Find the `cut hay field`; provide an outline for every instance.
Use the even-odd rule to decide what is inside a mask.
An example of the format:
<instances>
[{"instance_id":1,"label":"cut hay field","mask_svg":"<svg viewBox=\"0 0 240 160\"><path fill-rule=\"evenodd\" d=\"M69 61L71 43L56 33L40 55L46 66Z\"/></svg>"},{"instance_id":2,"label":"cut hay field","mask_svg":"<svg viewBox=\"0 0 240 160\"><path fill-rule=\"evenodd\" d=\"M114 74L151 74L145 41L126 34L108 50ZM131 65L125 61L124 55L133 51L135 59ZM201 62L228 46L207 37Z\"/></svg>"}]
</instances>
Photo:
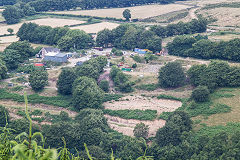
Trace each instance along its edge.
<instances>
[{"instance_id":1,"label":"cut hay field","mask_svg":"<svg viewBox=\"0 0 240 160\"><path fill-rule=\"evenodd\" d=\"M49 13L62 14L83 15L96 16L101 17L105 17L122 18L122 12L126 9L130 9L132 16L133 19L137 18L142 19L157 16L163 14L169 13L170 12L177 11L185 9L190 8L190 6L178 4L169 4L167 5L151 5L139 6L123 8L102 9L94 10L85 10L71 11L67 11L51 12Z\"/></svg>"},{"instance_id":2,"label":"cut hay field","mask_svg":"<svg viewBox=\"0 0 240 160\"><path fill-rule=\"evenodd\" d=\"M69 27L72 29L78 29L83 30L88 33L96 33L106 28L106 29L110 29L110 30L115 28L120 25L116 23L104 22L100 22L102 23L99 23L87 25L78 26L74 27Z\"/></svg>"},{"instance_id":3,"label":"cut hay field","mask_svg":"<svg viewBox=\"0 0 240 160\"><path fill-rule=\"evenodd\" d=\"M85 21L76 20L68 19L52 18L45 18L43 19L39 19L28 21L24 21L26 22L30 22L35 23L40 25L44 25L54 27L62 27L66 25L70 25L79 24L85 23ZM23 23L17 23L19 24L9 25L4 24L0 25L0 35L6 34L10 34L7 31L8 28L12 28L14 31L15 34L19 29Z\"/></svg>"},{"instance_id":4,"label":"cut hay field","mask_svg":"<svg viewBox=\"0 0 240 160\"><path fill-rule=\"evenodd\" d=\"M18 37L14 35L15 36L12 36L0 37L0 43L10 43L18 41L20 39Z\"/></svg>"},{"instance_id":5,"label":"cut hay field","mask_svg":"<svg viewBox=\"0 0 240 160\"><path fill-rule=\"evenodd\" d=\"M227 26L240 26L240 8L232 8L220 7L222 8L217 8L206 10L202 10L198 13L201 14L205 17L209 17L209 16L217 20L216 21L216 22L211 23L212 25L216 25L220 27Z\"/></svg>"}]
</instances>

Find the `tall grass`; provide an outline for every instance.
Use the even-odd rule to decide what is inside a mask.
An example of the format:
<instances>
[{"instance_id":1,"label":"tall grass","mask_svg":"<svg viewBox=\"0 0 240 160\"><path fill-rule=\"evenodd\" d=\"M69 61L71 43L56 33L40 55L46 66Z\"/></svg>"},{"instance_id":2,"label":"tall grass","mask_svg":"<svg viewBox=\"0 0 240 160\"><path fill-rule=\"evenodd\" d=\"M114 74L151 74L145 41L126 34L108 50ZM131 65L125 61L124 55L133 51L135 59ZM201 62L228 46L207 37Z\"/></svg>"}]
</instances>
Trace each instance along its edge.
<instances>
[{"instance_id":1,"label":"tall grass","mask_svg":"<svg viewBox=\"0 0 240 160\"><path fill-rule=\"evenodd\" d=\"M107 109L103 110L104 114L107 114L111 116L115 116L126 119L130 119L143 120L153 120L157 118L157 111L155 110L138 110L140 109L134 110L127 110L129 109L123 110L112 110Z\"/></svg>"}]
</instances>

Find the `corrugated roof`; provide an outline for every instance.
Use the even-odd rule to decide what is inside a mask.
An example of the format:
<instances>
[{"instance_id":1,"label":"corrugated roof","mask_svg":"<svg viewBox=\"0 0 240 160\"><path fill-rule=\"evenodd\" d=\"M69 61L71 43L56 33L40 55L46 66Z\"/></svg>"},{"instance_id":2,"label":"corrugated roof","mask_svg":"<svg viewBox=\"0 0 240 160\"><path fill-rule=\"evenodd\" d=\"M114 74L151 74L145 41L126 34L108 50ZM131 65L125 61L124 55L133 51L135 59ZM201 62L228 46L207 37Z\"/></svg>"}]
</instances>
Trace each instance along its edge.
<instances>
[{"instance_id":1,"label":"corrugated roof","mask_svg":"<svg viewBox=\"0 0 240 160\"><path fill-rule=\"evenodd\" d=\"M44 55L47 56L55 56L60 53L56 52L50 52Z\"/></svg>"},{"instance_id":2,"label":"corrugated roof","mask_svg":"<svg viewBox=\"0 0 240 160\"><path fill-rule=\"evenodd\" d=\"M61 53L59 53L54 56L59 57L63 57L68 55Z\"/></svg>"}]
</instances>

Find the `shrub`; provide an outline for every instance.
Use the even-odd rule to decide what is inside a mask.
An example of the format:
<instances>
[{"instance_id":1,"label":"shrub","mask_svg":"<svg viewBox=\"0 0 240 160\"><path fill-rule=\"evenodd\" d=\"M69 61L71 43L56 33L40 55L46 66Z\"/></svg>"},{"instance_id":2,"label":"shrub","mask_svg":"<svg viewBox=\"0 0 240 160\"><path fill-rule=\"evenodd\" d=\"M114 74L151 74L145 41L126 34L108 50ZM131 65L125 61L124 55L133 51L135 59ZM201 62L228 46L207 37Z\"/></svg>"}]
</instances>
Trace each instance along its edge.
<instances>
[{"instance_id":1,"label":"shrub","mask_svg":"<svg viewBox=\"0 0 240 160\"><path fill-rule=\"evenodd\" d=\"M137 68L137 64L135 62L132 66L132 68Z\"/></svg>"},{"instance_id":2,"label":"shrub","mask_svg":"<svg viewBox=\"0 0 240 160\"><path fill-rule=\"evenodd\" d=\"M210 92L209 91L207 87L205 86L198 86L197 88L192 91L192 93L191 97L197 102L204 102L208 101Z\"/></svg>"},{"instance_id":3,"label":"shrub","mask_svg":"<svg viewBox=\"0 0 240 160\"><path fill-rule=\"evenodd\" d=\"M4 127L6 123L6 119L8 122L9 118L9 114L6 108L2 106L0 106L0 127Z\"/></svg>"},{"instance_id":4,"label":"shrub","mask_svg":"<svg viewBox=\"0 0 240 160\"><path fill-rule=\"evenodd\" d=\"M133 57L132 55L133 60L139 63L142 63L143 61L143 59L138 55L134 55Z\"/></svg>"},{"instance_id":5,"label":"shrub","mask_svg":"<svg viewBox=\"0 0 240 160\"><path fill-rule=\"evenodd\" d=\"M138 138L143 137L141 138L147 139L149 132L149 126L144 124L145 123L140 122L142 123L137 124L134 128L133 133L134 131L134 136Z\"/></svg>"},{"instance_id":6,"label":"shrub","mask_svg":"<svg viewBox=\"0 0 240 160\"><path fill-rule=\"evenodd\" d=\"M119 50L118 50L113 53L117 56L123 56L123 52Z\"/></svg>"},{"instance_id":7,"label":"shrub","mask_svg":"<svg viewBox=\"0 0 240 160\"><path fill-rule=\"evenodd\" d=\"M103 91L108 92L109 92L109 82L106 80L102 80L99 85L99 86Z\"/></svg>"}]
</instances>

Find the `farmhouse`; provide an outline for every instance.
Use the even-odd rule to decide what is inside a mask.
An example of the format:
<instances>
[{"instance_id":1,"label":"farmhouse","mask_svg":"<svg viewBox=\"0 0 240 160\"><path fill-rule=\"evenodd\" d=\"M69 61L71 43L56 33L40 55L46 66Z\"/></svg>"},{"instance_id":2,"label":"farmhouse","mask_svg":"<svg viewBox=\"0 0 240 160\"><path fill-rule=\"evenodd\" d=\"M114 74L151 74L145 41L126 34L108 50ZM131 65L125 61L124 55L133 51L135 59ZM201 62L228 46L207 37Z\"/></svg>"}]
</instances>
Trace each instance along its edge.
<instances>
[{"instance_id":1,"label":"farmhouse","mask_svg":"<svg viewBox=\"0 0 240 160\"><path fill-rule=\"evenodd\" d=\"M60 53L60 49L51 47L44 47L38 52L40 53L36 54L36 58L44 58L46 54L51 53Z\"/></svg>"},{"instance_id":2,"label":"farmhouse","mask_svg":"<svg viewBox=\"0 0 240 160\"><path fill-rule=\"evenodd\" d=\"M45 61L59 62L62 63L67 62L67 54L59 53L55 52L51 52L46 54L45 55L43 59Z\"/></svg>"}]
</instances>

